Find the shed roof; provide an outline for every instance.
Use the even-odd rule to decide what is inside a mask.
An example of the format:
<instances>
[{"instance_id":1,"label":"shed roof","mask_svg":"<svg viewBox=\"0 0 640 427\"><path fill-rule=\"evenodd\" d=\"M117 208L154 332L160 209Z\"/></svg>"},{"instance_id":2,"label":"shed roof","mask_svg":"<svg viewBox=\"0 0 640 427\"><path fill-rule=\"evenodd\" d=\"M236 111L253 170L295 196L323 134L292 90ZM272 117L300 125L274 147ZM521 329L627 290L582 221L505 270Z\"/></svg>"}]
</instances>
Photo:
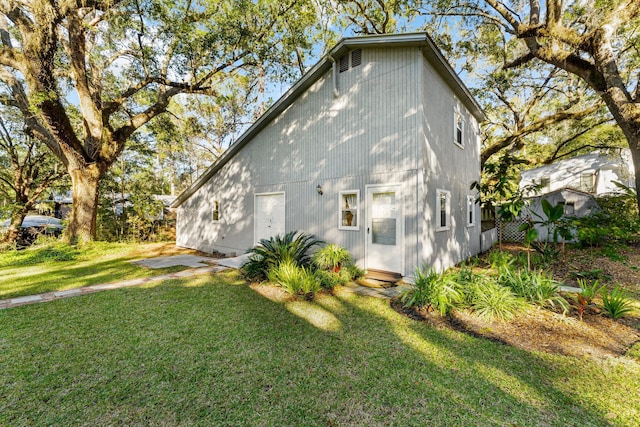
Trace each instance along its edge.
<instances>
[{"instance_id":1,"label":"shed roof","mask_svg":"<svg viewBox=\"0 0 640 427\"><path fill-rule=\"evenodd\" d=\"M332 67L333 62L349 51L360 48L401 47L420 47L425 57L447 84L474 116L479 121L483 121L486 117L482 109L426 32L416 33L373 35L343 38L317 63L306 73L286 92L230 146L195 182L178 196L171 206L175 208L179 206L191 196L231 159L255 136L282 112L287 108L307 89Z\"/></svg>"}]
</instances>

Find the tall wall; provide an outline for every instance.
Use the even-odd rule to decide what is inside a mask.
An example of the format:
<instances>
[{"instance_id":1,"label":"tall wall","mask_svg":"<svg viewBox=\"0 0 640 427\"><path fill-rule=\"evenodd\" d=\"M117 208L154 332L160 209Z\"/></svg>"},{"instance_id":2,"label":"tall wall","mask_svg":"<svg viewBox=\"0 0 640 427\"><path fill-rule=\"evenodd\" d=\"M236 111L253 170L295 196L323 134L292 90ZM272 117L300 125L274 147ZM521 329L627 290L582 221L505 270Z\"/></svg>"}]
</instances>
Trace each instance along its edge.
<instances>
[{"instance_id":1,"label":"tall wall","mask_svg":"<svg viewBox=\"0 0 640 427\"><path fill-rule=\"evenodd\" d=\"M467 226L467 196L478 194L470 189L472 182L480 180L480 130L476 119L450 89L429 63L425 59L422 66L421 93L423 109L421 112L423 129L420 144L420 179L421 219L419 239L419 263L441 270L451 266L468 257L480 252L480 206L475 204L476 226ZM449 230L436 231L437 189L451 191L451 226ZM454 143L454 111L459 111L463 118L463 148Z\"/></svg>"},{"instance_id":2,"label":"tall wall","mask_svg":"<svg viewBox=\"0 0 640 427\"><path fill-rule=\"evenodd\" d=\"M366 226L347 231L338 229L338 191L359 189L363 207L367 184L400 183L404 185L405 246L405 264L410 272L417 261L418 224L417 219L418 200L417 195L418 144L422 118L419 113L420 89L423 58L418 48L397 48L393 49L363 49L362 64L338 75L339 98L334 97L331 71L327 73L294 101L292 105L268 125L215 175L178 209L178 245L208 251L243 252L254 244L254 193L284 191L286 202L286 230L302 230L313 233L328 241L338 243L350 250L359 263L363 265ZM214 200L220 200L221 220L214 223L211 214ZM324 193L321 197L315 189L317 185L322 185ZM365 212L361 207L360 214L363 220Z\"/></svg>"}]
</instances>

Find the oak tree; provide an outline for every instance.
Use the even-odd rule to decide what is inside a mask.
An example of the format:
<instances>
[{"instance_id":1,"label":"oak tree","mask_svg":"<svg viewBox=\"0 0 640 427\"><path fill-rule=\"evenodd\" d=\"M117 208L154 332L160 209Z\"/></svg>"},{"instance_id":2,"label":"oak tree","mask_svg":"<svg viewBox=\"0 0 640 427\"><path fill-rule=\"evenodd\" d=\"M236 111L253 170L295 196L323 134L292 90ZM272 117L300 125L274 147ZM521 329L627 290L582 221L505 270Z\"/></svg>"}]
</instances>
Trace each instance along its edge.
<instances>
[{"instance_id":1,"label":"oak tree","mask_svg":"<svg viewBox=\"0 0 640 427\"><path fill-rule=\"evenodd\" d=\"M306 32L313 28L316 17L314 7L304 0L36 0L30 1L0 0L0 80L8 89L0 95L0 101L19 108L28 127L63 163L72 181L73 206L66 233L70 240L89 240L95 236L99 181L122 152L133 133L158 116L166 112L172 98L179 94L202 94L215 96L225 89L224 76L239 73L251 78L258 68L281 79L298 72L301 56L311 48Z\"/></svg>"}]
</instances>

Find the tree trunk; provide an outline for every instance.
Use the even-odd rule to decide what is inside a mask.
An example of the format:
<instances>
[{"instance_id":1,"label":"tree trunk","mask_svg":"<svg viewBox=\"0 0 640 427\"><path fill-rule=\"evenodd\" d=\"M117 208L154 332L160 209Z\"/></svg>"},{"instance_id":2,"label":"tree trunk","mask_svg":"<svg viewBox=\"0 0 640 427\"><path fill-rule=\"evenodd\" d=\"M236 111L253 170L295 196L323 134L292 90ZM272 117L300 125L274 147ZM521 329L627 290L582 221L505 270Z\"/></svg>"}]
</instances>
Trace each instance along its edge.
<instances>
[{"instance_id":1,"label":"tree trunk","mask_svg":"<svg viewBox=\"0 0 640 427\"><path fill-rule=\"evenodd\" d=\"M87 166L73 169L69 171L72 183L72 194L73 200L71 213L65 235L66 239L72 243L85 243L95 238L96 234L96 222L98 202L98 186L102 173L96 164L94 163Z\"/></svg>"},{"instance_id":2,"label":"tree trunk","mask_svg":"<svg viewBox=\"0 0 640 427\"><path fill-rule=\"evenodd\" d=\"M16 242L19 236L21 226L23 221L26 216L28 211L27 207L23 206L17 206L12 210L11 221L9 227L6 233L3 238L2 242L11 244Z\"/></svg>"},{"instance_id":3,"label":"tree trunk","mask_svg":"<svg viewBox=\"0 0 640 427\"><path fill-rule=\"evenodd\" d=\"M633 165L635 173L635 180L636 200L638 208L638 212L640 216L640 136L638 136L635 141L629 140L629 145L631 150L632 158Z\"/></svg>"}]
</instances>

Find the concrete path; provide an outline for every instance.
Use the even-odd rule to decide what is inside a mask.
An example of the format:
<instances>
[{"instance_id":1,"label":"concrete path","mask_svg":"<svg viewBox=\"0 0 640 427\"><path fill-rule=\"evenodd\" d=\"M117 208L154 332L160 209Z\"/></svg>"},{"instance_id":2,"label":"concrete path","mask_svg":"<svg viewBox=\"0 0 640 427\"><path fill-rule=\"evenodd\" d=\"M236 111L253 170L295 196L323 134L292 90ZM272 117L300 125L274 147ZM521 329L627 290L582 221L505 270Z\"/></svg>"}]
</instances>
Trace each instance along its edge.
<instances>
[{"instance_id":1,"label":"concrete path","mask_svg":"<svg viewBox=\"0 0 640 427\"><path fill-rule=\"evenodd\" d=\"M206 267L210 265L205 262L217 262L215 258L191 255L177 255L173 256L170 256L151 258L133 262L134 264L153 269L157 269L178 266L185 266L193 268Z\"/></svg>"},{"instance_id":2,"label":"concrete path","mask_svg":"<svg viewBox=\"0 0 640 427\"><path fill-rule=\"evenodd\" d=\"M231 268L237 269L246 263L249 256L245 254L238 257L219 259L189 255L182 255L152 258L134 262L139 265L151 268L161 268L180 265L188 266L192 268L178 272L144 278L133 279L103 284L92 285L78 288L0 300L0 310L19 306L45 302L108 290L116 289L173 279L189 277L222 271ZM372 288L352 283L346 286L347 291L360 295L388 299L395 297L408 287L405 285L387 288ZM202 261L212 262L216 264L212 266L204 263Z\"/></svg>"},{"instance_id":3,"label":"concrete path","mask_svg":"<svg viewBox=\"0 0 640 427\"><path fill-rule=\"evenodd\" d=\"M68 290L51 292L2 300L0 300L0 309L10 308L25 305L51 301L80 295L84 295L106 290L116 289L140 285L167 280L195 276L210 273L215 273L226 269L226 267L218 266L207 266L205 267L195 268L173 273L143 278L133 279L117 282L87 286Z\"/></svg>"}]
</instances>

